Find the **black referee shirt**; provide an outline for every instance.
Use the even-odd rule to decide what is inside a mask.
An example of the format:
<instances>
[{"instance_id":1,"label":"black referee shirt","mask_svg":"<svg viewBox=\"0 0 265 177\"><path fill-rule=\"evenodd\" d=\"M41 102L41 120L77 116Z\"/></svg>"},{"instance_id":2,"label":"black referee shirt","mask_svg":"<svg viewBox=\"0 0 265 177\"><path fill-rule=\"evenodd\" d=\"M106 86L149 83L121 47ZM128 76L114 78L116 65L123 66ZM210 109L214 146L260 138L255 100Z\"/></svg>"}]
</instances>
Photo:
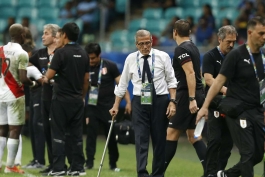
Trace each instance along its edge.
<instances>
[{"instance_id":1,"label":"black referee shirt","mask_svg":"<svg viewBox=\"0 0 265 177\"><path fill-rule=\"evenodd\" d=\"M89 59L85 51L77 44L67 44L62 48L57 50L54 55L51 64L49 68L55 70L58 75L55 79L55 83L53 89L53 98L51 99L56 99L60 101L75 102L79 102L82 98L82 93L85 73L89 73Z\"/></svg>"}]
</instances>

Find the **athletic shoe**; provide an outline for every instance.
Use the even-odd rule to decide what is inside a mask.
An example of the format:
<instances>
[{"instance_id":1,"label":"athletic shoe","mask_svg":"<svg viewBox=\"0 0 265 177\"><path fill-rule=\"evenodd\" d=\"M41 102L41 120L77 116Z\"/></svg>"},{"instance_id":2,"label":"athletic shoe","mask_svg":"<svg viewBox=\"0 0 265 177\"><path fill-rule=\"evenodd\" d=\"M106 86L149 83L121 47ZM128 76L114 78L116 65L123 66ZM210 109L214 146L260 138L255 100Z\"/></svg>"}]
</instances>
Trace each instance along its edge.
<instances>
[{"instance_id":1,"label":"athletic shoe","mask_svg":"<svg viewBox=\"0 0 265 177\"><path fill-rule=\"evenodd\" d=\"M217 177L227 177L227 176L224 170L221 170L217 172Z\"/></svg>"},{"instance_id":2,"label":"athletic shoe","mask_svg":"<svg viewBox=\"0 0 265 177\"><path fill-rule=\"evenodd\" d=\"M33 165L34 165L35 161L36 160L34 160L30 161L27 165L22 166L22 168L27 168Z\"/></svg>"},{"instance_id":3,"label":"athletic shoe","mask_svg":"<svg viewBox=\"0 0 265 177\"><path fill-rule=\"evenodd\" d=\"M84 168L83 169L79 171L79 175L81 176L85 176L86 174L86 172Z\"/></svg>"},{"instance_id":4,"label":"athletic shoe","mask_svg":"<svg viewBox=\"0 0 265 177\"><path fill-rule=\"evenodd\" d=\"M21 169L21 165L20 164L16 164L13 166L15 166L19 169Z\"/></svg>"},{"instance_id":5,"label":"athletic shoe","mask_svg":"<svg viewBox=\"0 0 265 177\"><path fill-rule=\"evenodd\" d=\"M55 171L50 171L48 174L48 176L65 176L66 174L66 172L65 171L53 172Z\"/></svg>"},{"instance_id":6,"label":"athletic shoe","mask_svg":"<svg viewBox=\"0 0 265 177\"><path fill-rule=\"evenodd\" d=\"M93 165L93 160L92 162L88 162L88 160L85 165L85 169L92 169L94 164Z\"/></svg>"},{"instance_id":7,"label":"athletic shoe","mask_svg":"<svg viewBox=\"0 0 265 177\"><path fill-rule=\"evenodd\" d=\"M79 176L80 174L80 172L78 171L73 171L70 169L67 173L68 176Z\"/></svg>"},{"instance_id":8,"label":"athletic shoe","mask_svg":"<svg viewBox=\"0 0 265 177\"><path fill-rule=\"evenodd\" d=\"M24 174L24 171L20 169L19 169L15 166L11 167L7 167L7 165L4 171L6 173L15 173Z\"/></svg>"},{"instance_id":9,"label":"athletic shoe","mask_svg":"<svg viewBox=\"0 0 265 177\"><path fill-rule=\"evenodd\" d=\"M42 175L47 174L53 169L49 166L43 170L39 171L39 173L44 174Z\"/></svg>"},{"instance_id":10,"label":"athletic shoe","mask_svg":"<svg viewBox=\"0 0 265 177\"><path fill-rule=\"evenodd\" d=\"M43 168L46 166L42 164L41 164L36 160L35 159L32 163L32 161L27 165L22 167L24 168L31 169L36 169Z\"/></svg>"}]
</instances>

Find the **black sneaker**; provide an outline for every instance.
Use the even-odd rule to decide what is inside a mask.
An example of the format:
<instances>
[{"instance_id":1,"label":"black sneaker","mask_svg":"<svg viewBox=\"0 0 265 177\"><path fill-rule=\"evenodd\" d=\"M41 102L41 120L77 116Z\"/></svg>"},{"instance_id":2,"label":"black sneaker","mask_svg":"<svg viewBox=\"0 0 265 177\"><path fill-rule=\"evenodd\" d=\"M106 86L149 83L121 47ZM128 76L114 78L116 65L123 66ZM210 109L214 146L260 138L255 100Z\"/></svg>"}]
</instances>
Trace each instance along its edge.
<instances>
[{"instance_id":1,"label":"black sneaker","mask_svg":"<svg viewBox=\"0 0 265 177\"><path fill-rule=\"evenodd\" d=\"M60 171L56 172L54 171L50 171L48 174L48 176L65 176L66 174L66 172L64 171Z\"/></svg>"},{"instance_id":2,"label":"black sneaker","mask_svg":"<svg viewBox=\"0 0 265 177\"><path fill-rule=\"evenodd\" d=\"M53 169L49 166L43 170L39 171L39 173L43 174L47 174Z\"/></svg>"},{"instance_id":3,"label":"black sneaker","mask_svg":"<svg viewBox=\"0 0 265 177\"><path fill-rule=\"evenodd\" d=\"M79 171L75 171L69 170L67 173L68 176L79 176L80 174L80 172Z\"/></svg>"},{"instance_id":4,"label":"black sneaker","mask_svg":"<svg viewBox=\"0 0 265 177\"><path fill-rule=\"evenodd\" d=\"M22 166L22 168L26 168L31 167L35 164L35 160L34 159L32 160L26 165Z\"/></svg>"},{"instance_id":5,"label":"black sneaker","mask_svg":"<svg viewBox=\"0 0 265 177\"><path fill-rule=\"evenodd\" d=\"M79 175L81 176L85 176L86 174L86 172L84 168L83 169L79 171Z\"/></svg>"},{"instance_id":6,"label":"black sneaker","mask_svg":"<svg viewBox=\"0 0 265 177\"><path fill-rule=\"evenodd\" d=\"M227 176L224 170L221 170L217 172L217 177L227 177Z\"/></svg>"},{"instance_id":7,"label":"black sneaker","mask_svg":"<svg viewBox=\"0 0 265 177\"><path fill-rule=\"evenodd\" d=\"M92 169L93 167L93 162L87 162L85 166L85 169Z\"/></svg>"}]
</instances>

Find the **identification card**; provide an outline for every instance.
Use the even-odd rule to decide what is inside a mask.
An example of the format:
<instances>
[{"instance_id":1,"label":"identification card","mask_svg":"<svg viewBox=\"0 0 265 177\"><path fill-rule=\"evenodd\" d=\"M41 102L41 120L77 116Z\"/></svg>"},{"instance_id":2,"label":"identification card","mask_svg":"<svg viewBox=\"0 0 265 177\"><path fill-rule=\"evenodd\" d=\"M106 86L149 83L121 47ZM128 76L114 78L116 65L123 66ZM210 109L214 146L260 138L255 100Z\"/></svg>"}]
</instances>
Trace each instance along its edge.
<instances>
[{"instance_id":1,"label":"identification card","mask_svg":"<svg viewBox=\"0 0 265 177\"><path fill-rule=\"evenodd\" d=\"M144 83L142 84L141 95L141 104L144 105L152 105L152 91L153 87L151 83Z\"/></svg>"},{"instance_id":2,"label":"identification card","mask_svg":"<svg viewBox=\"0 0 265 177\"><path fill-rule=\"evenodd\" d=\"M261 104L265 103L265 80L264 79L259 82L260 88L260 104Z\"/></svg>"},{"instance_id":3,"label":"identification card","mask_svg":"<svg viewBox=\"0 0 265 177\"><path fill-rule=\"evenodd\" d=\"M89 92L88 106L89 105L95 105L96 106L97 105L98 97L98 87L91 86L91 88Z\"/></svg>"}]
</instances>

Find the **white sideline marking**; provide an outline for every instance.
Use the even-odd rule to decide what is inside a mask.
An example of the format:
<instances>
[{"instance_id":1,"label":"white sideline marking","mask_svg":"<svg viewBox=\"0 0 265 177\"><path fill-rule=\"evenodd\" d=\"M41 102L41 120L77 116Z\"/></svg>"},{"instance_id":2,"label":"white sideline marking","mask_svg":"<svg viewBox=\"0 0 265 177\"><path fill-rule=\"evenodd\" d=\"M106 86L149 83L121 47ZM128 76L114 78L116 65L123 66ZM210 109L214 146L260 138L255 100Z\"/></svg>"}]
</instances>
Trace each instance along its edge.
<instances>
[{"instance_id":1,"label":"white sideline marking","mask_svg":"<svg viewBox=\"0 0 265 177\"><path fill-rule=\"evenodd\" d=\"M37 176L36 176L27 172L27 171L23 169L23 171L26 173L20 175L22 175L28 177L39 177ZM6 166L6 164L3 160L2 162L3 163L1 164ZM3 171L4 173L4 169L3 167Z\"/></svg>"}]
</instances>

